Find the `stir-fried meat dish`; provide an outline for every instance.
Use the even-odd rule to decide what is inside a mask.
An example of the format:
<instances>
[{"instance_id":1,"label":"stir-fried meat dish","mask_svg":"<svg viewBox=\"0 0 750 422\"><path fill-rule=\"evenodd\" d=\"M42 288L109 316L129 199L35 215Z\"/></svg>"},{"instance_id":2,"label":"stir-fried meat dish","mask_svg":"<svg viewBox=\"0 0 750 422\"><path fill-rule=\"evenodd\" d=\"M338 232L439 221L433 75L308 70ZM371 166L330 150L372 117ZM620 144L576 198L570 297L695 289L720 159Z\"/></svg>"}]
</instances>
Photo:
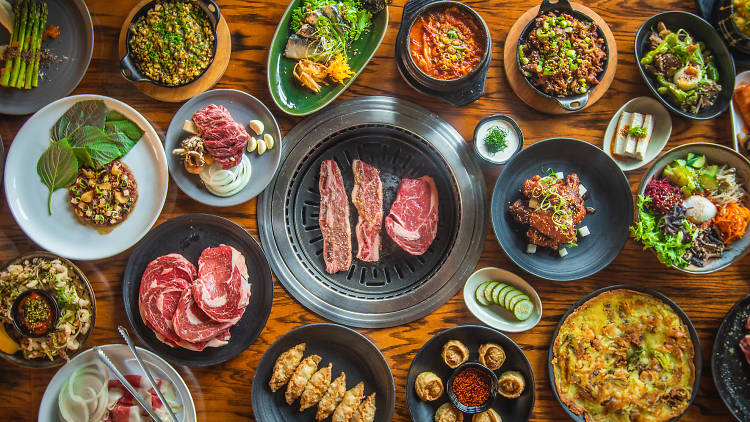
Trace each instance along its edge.
<instances>
[{"instance_id":1,"label":"stir-fried meat dish","mask_svg":"<svg viewBox=\"0 0 750 422\"><path fill-rule=\"evenodd\" d=\"M509 208L509 212L517 222L529 226L526 236L532 244L557 250L561 246L575 244L577 239L575 226L580 223L587 213L584 203L579 191L579 180L576 174L569 175L564 179L559 179L552 174L544 177L537 175L524 181L521 192L526 198L516 200Z\"/></svg>"}]
</instances>

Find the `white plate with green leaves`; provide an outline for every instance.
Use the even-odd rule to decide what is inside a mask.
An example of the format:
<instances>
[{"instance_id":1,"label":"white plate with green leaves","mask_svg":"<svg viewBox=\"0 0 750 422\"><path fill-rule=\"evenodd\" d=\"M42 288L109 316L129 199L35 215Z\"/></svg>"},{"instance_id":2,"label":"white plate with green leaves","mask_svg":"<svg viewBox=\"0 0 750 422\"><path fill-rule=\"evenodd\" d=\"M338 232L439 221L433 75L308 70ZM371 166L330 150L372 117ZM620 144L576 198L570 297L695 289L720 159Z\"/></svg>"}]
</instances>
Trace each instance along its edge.
<instances>
[{"instance_id":1,"label":"white plate with green leaves","mask_svg":"<svg viewBox=\"0 0 750 422\"><path fill-rule=\"evenodd\" d=\"M127 249L144 236L156 221L165 202L168 183L168 174L165 154L160 138L146 119L133 108L122 102L108 97L96 95L79 95L60 99L46 106L29 118L16 135L7 154L4 176L6 200L18 225L38 245L55 254L76 260L92 260L110 257ZM76 181L80 167L101 168L117 158L128 166L137 183L137 199L126 219L109 231L82 224L74 213L68 188Z\"/></svg>"},{"instance_id":2,"label":"white plate with green leaves","mask_svg":"<svg viewBox=\"0 0 750 422\"><path fill-rule=\"evenodd\" d=\"M537 325L541 318L542 312L542 303L536 291L522 278L508 271L494 267L486 267L474 272L467 280L463 288L464 301L471 313L481 321L491 327L506 332L520 332L528 330Z\"/></svg>"}]
</instances>

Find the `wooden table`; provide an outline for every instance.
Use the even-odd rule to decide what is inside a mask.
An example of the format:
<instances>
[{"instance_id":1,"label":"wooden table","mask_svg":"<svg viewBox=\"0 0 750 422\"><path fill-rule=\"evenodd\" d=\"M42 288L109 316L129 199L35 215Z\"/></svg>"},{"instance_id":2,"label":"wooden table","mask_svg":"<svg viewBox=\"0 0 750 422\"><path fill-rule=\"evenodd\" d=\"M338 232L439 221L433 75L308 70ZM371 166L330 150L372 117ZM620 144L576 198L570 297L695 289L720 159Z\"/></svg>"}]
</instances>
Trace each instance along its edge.
<instances>
[{"instance_id":1,"label":"wooden table","mask_svg":"<svg viewBox=\"0 0 750 422\"><path fill-rule=\"evenodd\" d=\"M511 115L520 123L528 144L553 136L570 136L600 145L608 120L620 106L633 97L650 94L634 63L633 45L636 31L646 18L663 10L696 10L692 0L651 1L641 0L635 2L598 0L585 3L607 20L616 37L620 53L616 79L603 99L586 111L566 116L541 115L523 104L511 91L500 62L505 37L514 20L537 1L467 1L484 16L492 32L494 61L487 78L487 92L483 98L468 107L456 108L414 92L400 77L392 55L404 1L398 0L390 8L391 20L386 37L373 60L342 98L370 95L390 95L422 104L452 124L467 139L471 139L475 124L483 117L497 112ZM703 351L703 372L697 399L681 421L730 421L731 417L715 390L710 369L710 354L719 323L732 304L750 291L750 256L730 268L710 276L691 276L662 267L651 252L645 252L631 239L614 262L594 277L572 282L550 282L525 274L504 255L490 230L478 268L491 265L517 272L536 288L545 306L541 323L529 332L509 335L522 347L532 364L537 380L537 398L532 421L555 421L568 419L553 395L547 373L547 354L553 329L564 312L584 294L611 284L628 283L655 288L673 299L688 313L698 330ZM254 370L266 348L280 336L299 325L324 321L295 302L280 284L276 282L272 315L258 340L238 357L219 366L204 368L177 367L191 389L201 421L253 420L251 404L251 386ZM217 87L240 89L260 98L275 112L285 134L299 121L275 109L266 86L266 54L274 29L288 4L280 0L218 0L232 32L234 50L229 68ZM95 27L94 55L88 73L74 94L101 94L123 100L145 115L162 137L180 104L161 103L144 96L119 75L116 38L125 16L136 0L88 0ZM405 398L406 372L417 350L434 334L457 325L479 323L466 308L459 293L432 314L405 326L375 330L358 330L378 345L390 364L396 385L396 421L410 420ZM111 259L78 263L94 285L99 310L93 335L87 346L122 342L115 329L118 324L127 324L121 296L121 279L129 250ZM0 360L0 419L11 421L35 421L43 391L56 370L27 371ZM214 213L232 219L257 237L256 201L229 208L213 208L195 203L170 182L167 200L158 223L188 212ZM709 121L690 121L672 116L674 126L668 148L695 141L710 141L732 146L728 114ZM0 210L0 261L5 262L20 254L38 248L17 227L3 199ZM7 149L26 117L0 117L0 133ZM484 174L490 193L499 170L487 168ZM634 190L644 171L629 173Z\"/></svg>"}]
</instances>

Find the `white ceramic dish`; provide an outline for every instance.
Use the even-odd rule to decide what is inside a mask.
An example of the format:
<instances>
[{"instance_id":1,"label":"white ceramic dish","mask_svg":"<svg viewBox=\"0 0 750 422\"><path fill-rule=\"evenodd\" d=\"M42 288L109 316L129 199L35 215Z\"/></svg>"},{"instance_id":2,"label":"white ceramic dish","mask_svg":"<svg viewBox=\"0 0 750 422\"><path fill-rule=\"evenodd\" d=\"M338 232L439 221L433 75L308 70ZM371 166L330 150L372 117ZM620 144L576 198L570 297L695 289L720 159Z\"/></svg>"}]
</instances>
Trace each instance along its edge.
<instances>
[{"instance_id":1,"label":"white ceramic dish","mask_svg":"<svg viewBox=\"0 0 750 422\"><path fill-rule=\"evenodd\" d=\"M154 353L139 347L139 353L154 377L170 381L175 388L176 393L183 405L182 411L176 414L178 422L193 422L197 421L196 411L190 391L182 378L174 368ZM58 422L60 419L58 415L58 396L62 386L79 366L98 361L97 355L94 349L90 348L77 356L59 370L50 381L45 391L40 405L38 422ZM138 375L145 376L127 345L121 344L101 345L103 350L117 368L125 375ZM110 373L110 379L115 379L114 375Z\"/></svg>"},{"instance_id":2,"label":"white ceramic dish","mask_svg":"<svg viewBox=\"0 0 750 422\"><path fill-rule=\"evenodd\" d=\"M738 138L746 136L749 133L746 129L741 116L735 105L734 100L730 102L733 133L732 143L736 151L742 154L747 154L747 151L741 146ZM750 83L750 70L737 74L735 80L735 90L741 82Z\"/></svg>"},{"instance_id":3,"label":"white ceramic dish","mask_svg":"<svg viewBox=\"0 0 750 422\"><path fill-rule=\"evenodd\" d=\"M506 332L520 332L528 330L537 325L542 315L542 303L536 291L524 280L511 272L495 267L486 267L474 272L467 280L464 286L463 294L465 303L470 312L481 321L491 327ZM503 282L524 292L531 300L535 308L530 318L524 321L520 321L508 310L497 305L482 306L477 301L475 297L476 288L485 281L494 281Z\"/></svg>"},{"instance_id":4,"label":"white ceramic dish","mask_svg":"<svg viewBox=\"0 0 750 422\"><path fill-rule=\"evenodd\" d=\"M666 108L654 98L644 96L635 98L624 104L614 115L610 121L605 133L602 148L605 153L612 158L623 171L629 171L637 169L651 162L663 150L667 143L671 134L672 124L670 115ZM623 112L638 112L644 114L650 114L654 116L654 130L648 146L644 160L617 157L612 155L611 149L611 145L620 117Z\"/></svg>"},{"instance_id":5,"label":"white ceramic dish","mask_svg":"<svg viewBox=\"0 0 750 422\"><path fill-rule=\"evenodd\" d=\"M168 179L166 157L159 137L146 119L129 105L111 98L97 95L80 95L63 98L47 105L27 120L15 137L6 157L4 186L7 203L17 223L26 234L42 248L55 254L74 260L90 260L106 258L117 254L129 248L148 232L159 216L166 198ZM131 215L108 234L101 234L92 227L81 224L69 206L67 188L55 191L52 198L53 215L49 215L47 208L48 189L41 181L36 171L36 162L49 145L50 130L61 115L76 103L84 100L103 100L108 108L119 112L137 124L144 132L143 136L122 161L129 166L138 184L138 200Z\"/></svg>"}]
</instances>

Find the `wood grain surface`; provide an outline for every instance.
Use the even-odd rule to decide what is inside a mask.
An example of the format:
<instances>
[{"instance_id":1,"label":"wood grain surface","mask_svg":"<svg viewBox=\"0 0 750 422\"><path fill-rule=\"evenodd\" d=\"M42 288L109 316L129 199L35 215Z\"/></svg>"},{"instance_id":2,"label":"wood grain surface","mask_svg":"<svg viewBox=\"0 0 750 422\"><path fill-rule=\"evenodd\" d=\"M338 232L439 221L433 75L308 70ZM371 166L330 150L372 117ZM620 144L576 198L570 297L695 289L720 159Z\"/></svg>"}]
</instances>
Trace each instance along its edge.
<instances>
[{"instance_id":1,"label":"wood grain surface","mask_svg":"<svg viewBox=\"0 0 750 422\"><path fill-rule=\"evenodd\" d=\"M608 22L618 42L619 60L616 78L605 96L586 111L564 116L543 115L528 107L512 93L500 61L507 32L516 18L536 3L532 0L467 1L486 19L492 32L494 61L488 75L485 97L465 108L456 108L414 92L400 77L392 54L404 1L398 0L391 7L391 21L384 41L373 60L342 98L370 95L390 95L422 104L452 124L469 141L476 123L487 114L507 113L517 120L524 131L527 145L552 136L569 136L601 145L607 122L620 106L635 96L650 95L634 63L634 35L645 18L666 10L696 10L692 0L597 0L585 2ZM509 335L522 347L533 366L537 381L537 399L532 421L563 421L568 419L553 395L545 366L552 332L562 314L578 299L594 289L622 282L655 288L673 299L687 312L699 331L704 363L698 398L681 420L685 422L733 420L715 391L710 369L710 354L718 325L730 306L750 291L750 255L722 272L707 276L691 276L662 267L651 252L645 252L631 239L614 263L593 277L573 282L550 282L526 275L505 256L491 232L487 236L479 267L494 265L520 274L536 288L545 306L541 323L529 332ZM277 282L271 318L256 343L232 361L210 368L178 368L191 389L201 421L254 421L251 405L251 382L256 366L267 347L281 335L298 326L323 320L297 304ZM265 75L266 52L275 28L287 5L281 0L218 0L232 33L233 53L228 70L216 87L242 89L263 100L276 114L285 134L300 120L286 116L273 106ZM141 93L119 75L117 40L124 18L137 0L88 0L95 26L94 56L88 73L75 93L104 94L124 101L145 114L162 137L180 104L158 102ZM405 398L405 376L416 351L434 334L456 325L477 323L458 294L432 314L405 326L373 330L359 330L380 348L390 364L396 384L397 401L394 421L410 420ZM115 326L127 323L121 295L121 279L129 251L110 259L78 263L95 287L99 312L90 345L121 342ZM28 371L0 360L0 420L35 421L41 397L55 370ZM195 203L170 182L167 200L159 221L190 212L215 213L233 220L257 237L256 201L225 209L213 208ZM708 141L732 146L729 117L726 113L710 121L691 121L673 116L674 126L668 148L689 142ZM4 199L0 205L0 261L7 262L21 253L38 248L17 228ZM0 134L8 147L26 117L0 117ZM491 189L500 169L485 167L485 181ZM634 190L645 169L628 174Z\"/></svg>"}]
</instances>

